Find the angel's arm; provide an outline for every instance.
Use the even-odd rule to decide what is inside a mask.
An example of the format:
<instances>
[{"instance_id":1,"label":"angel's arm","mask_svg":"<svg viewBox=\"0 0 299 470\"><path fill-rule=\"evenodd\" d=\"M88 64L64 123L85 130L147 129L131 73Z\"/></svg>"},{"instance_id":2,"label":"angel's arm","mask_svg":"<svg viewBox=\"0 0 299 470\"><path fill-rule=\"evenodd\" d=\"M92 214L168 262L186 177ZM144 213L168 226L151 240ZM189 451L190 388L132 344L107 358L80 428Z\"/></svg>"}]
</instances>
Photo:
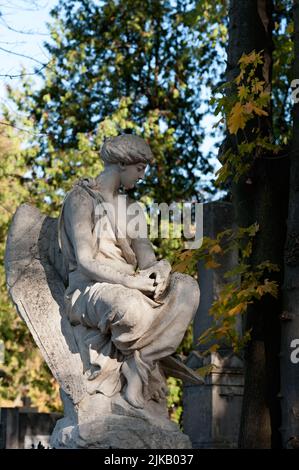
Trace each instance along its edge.
<instances>
[{"instance_id":1,"label":"angel's arm","mask_svg":"<svg viewBox=\"0 0 299 470\"><path fill-rule=\"evenodd\" d=\"M102 282L106 282L131 286L132 276L119 271L105 264L101 263L93 258L93 250L92 221L93 202L89 196L81 191L75 191L68 197L64 211L65 222L67 225L69 234L74 248L78 269L92 281Z\"/></svg>"},{"instance_id":2,"label":"angel's arm","mask_svg":"<svg viewBox=\"0 0 299 470\"><path fill-rule=\"evenodd\" d=\"M157 262L154 250L152 244L149 239L147 235L147 222L142 208L140 204L131 199L128 200L129 206L128 215L129 223L132 229L127 231L132 240L132 248L136 256L139 269L145 269L153 265ZM139 229L134 231L135 227Z\"/></svg>"},{"instance_id":3,"label":"angel's arm","mask_svg":"<svg viewBox=\"0 0 299 470\"><path fill-rule=\"evenodd\" d=\"M167 260L163 260L157 261L153 246L149 239L147 235L147 224L145 216L143 210L139 204L129 199L132 208L130 212L134 212L135 208L134 222L136 226L138 226L140 234L132 238L132 247L135 253L138 263L138 267L142 270L146 270L152 268L151 272L155 272L160 271L160 274L168 277L171 268L170 264Z\"/></svg>"}]
</instances>

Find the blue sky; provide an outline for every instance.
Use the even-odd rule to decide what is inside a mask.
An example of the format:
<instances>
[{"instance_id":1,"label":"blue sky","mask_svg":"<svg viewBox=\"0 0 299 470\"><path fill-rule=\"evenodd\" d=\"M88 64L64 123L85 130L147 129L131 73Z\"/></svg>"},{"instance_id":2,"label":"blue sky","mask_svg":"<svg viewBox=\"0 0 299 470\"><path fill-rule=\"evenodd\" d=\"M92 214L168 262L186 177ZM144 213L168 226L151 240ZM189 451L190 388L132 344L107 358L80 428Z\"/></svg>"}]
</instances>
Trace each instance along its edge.
<instances>
[{"instance_id":1,"label":"blue sky","mask_svg":"<svg viewBox=\"0 0 299 470\"><path fill-rule=\"evenodd\" d=\"M39 67L39 62L43 63L47 62L49 58L43 44L48 37L47 22L51 22L50 11L57 3L57 0L6 0L1 2L0 10L1 14L0 19L0 97L1 101L7 103L5 86L10 83L14 88L18 86L18 77L13 76L21 73L22 67L25 67L27 73L33 73L36 66ZM217 139L213 139L208 135L208 131L218 119L214 116L206 115L204 124L207 130L207 135L202 145L202 152L207 153L212 150L217 153L215 146ZM218 160L213 157L212 162L216 171L220 166ZM22 57L18 54L28 56L28 58ZM9 75L12 77L2 76L2 75Z\"/></svg>"},{"instance_id":2,"label":"blue sky","mask_svg":"<svg viewBox=\"0 0 299 470\"><path fill-rule=\"evenodd\" d=\"M18 75L23 65L29 73L34 71L34 67L39 65L38 62L46 63L47 59L47 53L43 46L43 42L47 39L47 29L46 24L50 19L49 13L58 0L8 0L1 3L0 10L1 14L0 21L0 75L7 74ZM18 78L12 78L0 76L0 95L1 99L5 99L5 85L8 83L14 86L18 85ZM36 59L25 58L16 54L22 54ZM6 49L13 53L5 52Z\"/></svg>"}]
</instances>

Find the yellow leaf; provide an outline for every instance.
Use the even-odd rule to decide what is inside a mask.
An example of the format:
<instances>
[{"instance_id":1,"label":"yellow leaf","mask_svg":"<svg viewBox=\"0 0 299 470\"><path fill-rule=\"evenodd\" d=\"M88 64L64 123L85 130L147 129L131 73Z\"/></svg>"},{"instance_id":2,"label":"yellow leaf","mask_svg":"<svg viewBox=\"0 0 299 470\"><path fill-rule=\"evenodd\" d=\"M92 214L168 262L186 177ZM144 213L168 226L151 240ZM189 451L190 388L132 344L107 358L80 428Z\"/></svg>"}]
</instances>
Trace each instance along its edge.
<instances>
[{"instance_id":1,"label":"yellow leaf","mask_svg":"<svg viewBox=\"0 0 299 470\"><path fill-rule=\"evenodd\" d=\"M244 104L243 109L246 114L250 114L254 113L258 115L259 116L268 116L268 112L261 108L260 108L255 104L251 101L248 101L248 103Z\"/></svg>"},{"instance_id":2,"label":"yellow leaf","mask_svg":"<svg viewBox=\"0 0 299 470\"><path fill-rule=\"evenodd\" d=\"M205 263L205 267L208 269L214 269L220 267L221 265L213 260L209 260Z\"/></svg>"},{"instance_id":3,"label":"yellow leaf","mask_svg":"<svg viewBox=\"0 0 299 470\"><path fill-rule=\"evenodd\" d=\"M223 326L218 328L215 332L215 336L217 339L221 339L226 336L229 330L229 326L225 325Z\"/></svg>"},{"instance_id":4,"label":"yellow leaf","mask_svg":"<svg viewBox=\"0 0 299 470\"><path fill-rule=\"evenodd\" d=\"M212 246L209 251L210 254L216 254L222 252L222 249L220 245L219 244L215 244L217 245Z\"/></svg>"},{"instance_id":5,"label":"yellow leaf","mask_svg":"<svg viewBox=\"0 0 299 470\"><path fill-rule=\"evenodd\" d=\"M209 349L209 351L210 353L214 352L218 352L217 351L220 347L220 345L218 344L213 344Z\"/></svg>"},{"instance_id":6,"label":"yellow leaf","mask_svg":"<svg viewBox=\"0 0 299 470\"><path fill-rule=\"evenodd\" d=\"M203 333L198 339L198 344L203 343L208 341L210 336L213 329L211 327L209 328L203 332Z\"/></svg>"},{"instance_id":7,"label":"yellow leaf","mask_svg":"<svg viewBox=\"0 0 299 470\"><path fill-rule=\"evenodd\" d=\"M177 264L173 267L172 271L176 272L185 273L186 270L189 264L189 260L185 260Z\"/></svg>"},{"instance_id":8,"label":"yellow leaf","mask_svg":"<svg viewBox=\"0 0 299 470\"><path fill-rule=\"evenodd\" d=\"M263 63L262 58L262 52L261 50L258 54L254 49L251 53L246 55L244 53L242 56L239 60L239 64L247 66L245 65L253 64L255 65Z\"/></svg>"},{"instance_id":9,"label":"yellow leaf","mask_svg":"<svg viewBox=\"0 0 299 470\"><path fill-rule=\"evenodd\" d=\"M256 290L259 295L262 296L267 293L275 297L277 296L277 291L278 293L277 286L277 285L275 281L270 281L267 279L265 279L265 283L263 285L257 286Z\"/></svg>"},{"instance_id":10,"label":"yellow leaf","mask_svg":"<svg viewBox=\"0 0 299 470\"><path fill-rule=\"evenodd\" d=\"M244 129L246 122L246 118L244 114L243 105L239 102L237 102L232 109L229 116L228 121L228 127L229 131L232 135L237 133L239 129Z\"/></svg>"},{"instance_id":11,"label":"yellow leaf","mask_svg":"<svg viewBox=\"0 0 299 470\"><path fill-rule=\"evenodd\" d=\"M241 313L246 310L247 306L247 302L242 302L228 311L227 314L230 317L237 315Z\"/></svg>"},{"instance_id":12,"label":"yellow leaf","mask_svg":"<svg viewBox=\"0 0 299 470\"><path fill-rule=\"evenodd\" d=\"M247 86L243 85L242 85L238 87L238 96L242 99L248 98L247 97L249 92L249 88Z\"/></svg>"},{"instance_id":13,"label":"yellow leaf","mask_svg":"<svg viewBox=\"0 0 299 470\"><path fill-rule=\"evenodd\" d=\"M259 231L259 227L260 228L258 223L256 222L247 228L249 236L255 236L255 234Z\"/></svg>"},{"instance_id":14,"label":"yellow leaf","mask_svg":"<svg viewBox=\"0 0 299 470\"><path fill-rule=\"evenodd\" d=\"M264 291L264 286L262 285L263 286L258 286L256 289L258 294L261 296L263 295Z\"/></svg>"},{"instance_id":15,"label":"yellow leaf","mask_svg":"<svg viewBox=\"0 0 299 470\"><path fill-rule=\"evenodd\" d=\"M258 93L263 91L263 86L265 82L263 81L258 81L252 84L252 92L254 93Z\"/></svg>"},{"instance_id":16,"label":"yellow leaf","mask_svg":"<svg viewBox=\"0 0 299 470\"><path fill-rule=\"evenodd\" d=\"M243 107L244 112L247 114L251 114L253 112L254 106L252 102L247 102Z\"/></svg>"},{"instance_id":17,"label":"yellow leaf","mask_svg":"<svg viewBox=\"0 0 299 470\"><path fill-rule=\"evenodd\" d=\"M265 116L269 114L264 110L255 105L253 102L247 102L243 107L244 112L247 114L252 114L253 112L260 116L264 115Z\"/></svg>"},{"instance_id":18,"label":"yellow leaf","mask_svg":"<svg viewBox=\"0 0 299 470\"><path fill-rule=\"evenodd\" d=\"M249 54L245 55L244 53L242 56L239 60L239 64L247 65L254 62L257 56L256 52L254 51Z\"/></svg>"},{"instance_id":19,"label":"yellow leaf","mask_svg":"<svg viewBox=\"0 0 299 470\"><path fill-rule=\"evenodd\" d=\"M184 260L185 260L193 256L193 250L187 250L182 252L181 251L178 255L178 258L183 261Z\"/></svg>"},{"instance_id":20,"label":"yellow leaf","mask_svg":"<svg viewBox=\"0 0 299 470\"><path fill-rule=\"evenodd\" d=\"M197 373L203 378L211 373L213 368L213 364L209 364L209 365L204 366L196 370Z\"/></svg>"},{"instance_id":21,"label":"yellow leaf","mask_svg":"<svg viewBox=\"0 0 299 470\"><path fill-rule=\"evenodd\" d=\"M257 107L258 106L254 106L254 111L257 115L262 116L266 116L268 115L268 111L267 113L266 111L262 109Z\"/></svg>"},{"instance_id":22,"label":"yellow leaf","mask_svg":"<svg viewBox=\"0 0 299 470\"><path fill-rule=\"evenodd\" d=\"M243 69L235 80L238 86L241 82L241 81L244 77L244 72Z\"/></svg>"}]
</instances>

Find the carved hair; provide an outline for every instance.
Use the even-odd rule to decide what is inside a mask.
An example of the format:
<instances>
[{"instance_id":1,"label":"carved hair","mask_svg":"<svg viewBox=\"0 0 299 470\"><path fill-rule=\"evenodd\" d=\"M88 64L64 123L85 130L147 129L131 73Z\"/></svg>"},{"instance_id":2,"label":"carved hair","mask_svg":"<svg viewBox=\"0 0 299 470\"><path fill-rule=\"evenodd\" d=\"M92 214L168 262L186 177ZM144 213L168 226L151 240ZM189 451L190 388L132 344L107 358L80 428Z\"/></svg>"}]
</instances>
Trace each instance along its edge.
<instances>
[{"instance_id":1,"label":"carved hair","mask_svg":"<svg viewBox=\"0 0 299 470\"><path fill-rule=\"evenodd\" d=\"M115 137L107 138L102 146L100 153L103 161L107 163L123 163L127 165L138 163L151 163L153 156L149 145L141 137L130 134L125 134Z\"/></svg>"}]
</instances>

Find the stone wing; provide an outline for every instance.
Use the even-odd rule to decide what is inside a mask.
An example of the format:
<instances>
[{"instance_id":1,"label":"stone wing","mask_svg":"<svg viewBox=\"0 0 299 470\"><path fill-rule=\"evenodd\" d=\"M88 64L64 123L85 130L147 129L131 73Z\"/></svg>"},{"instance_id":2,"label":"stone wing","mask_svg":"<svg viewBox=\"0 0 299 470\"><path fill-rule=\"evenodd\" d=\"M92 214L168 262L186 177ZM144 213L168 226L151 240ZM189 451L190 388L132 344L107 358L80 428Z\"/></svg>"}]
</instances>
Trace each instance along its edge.
<instances>
[{"instance_id":1,"label":"stone wing","mask_svg":"<svg viewBox=\"0 0 299 470\"><path fill-rule=\"evenodd\" d=\"M172 376L180 379L185 382L197 385L201 385L205 383L204 379L195 372L174 355L168 356L160 360L160 363L164 371L167 376Z\"/></svg>"},{"instance_id":2,"label":"stone wing","mask_svg":"<svg viewBox=\"0 0 299 470\"><path fill-rule=\"evenodd\" d=\"M64 391L74 403L78 403L85 394L85 385L83 377L82 363L72 328L64 311L64 296L66 277L66 272L58 245L57 232L57 219L51 218L44 215L36 208L27 204L22 204L15 213L8 235L5 257L5 265L8 291L19 314L26 323L35 341L54 376Z\"/></svg>"}]
</instances>

